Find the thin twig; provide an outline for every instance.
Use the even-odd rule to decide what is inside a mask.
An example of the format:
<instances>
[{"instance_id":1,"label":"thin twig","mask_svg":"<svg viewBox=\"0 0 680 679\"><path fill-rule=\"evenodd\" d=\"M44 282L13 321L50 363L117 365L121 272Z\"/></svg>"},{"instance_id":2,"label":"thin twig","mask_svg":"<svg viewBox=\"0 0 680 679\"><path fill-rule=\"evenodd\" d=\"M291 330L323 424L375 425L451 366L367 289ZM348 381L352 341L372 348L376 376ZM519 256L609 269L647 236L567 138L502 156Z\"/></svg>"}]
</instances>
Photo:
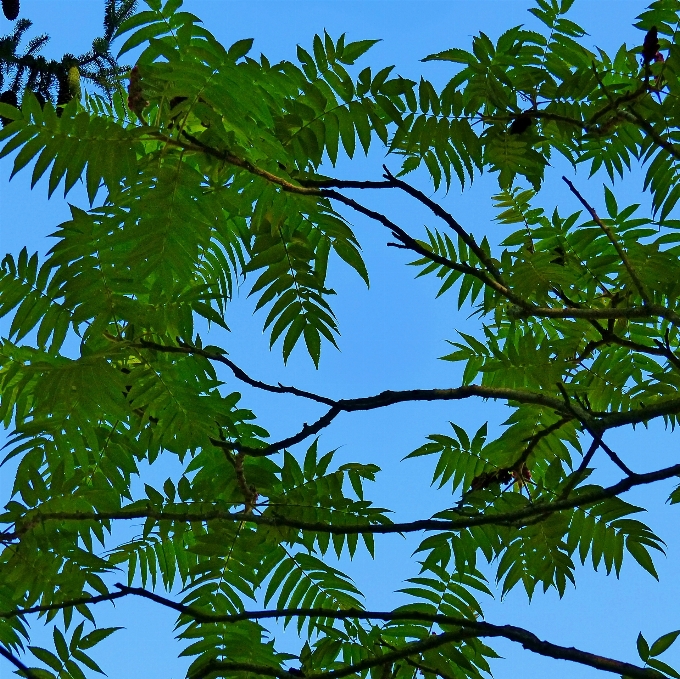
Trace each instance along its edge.
<instances>
[{"instance_id":1,"label":"thin twig","mask_svg":"<svg viewBox=\"0 0 680 679\"><path fill-rule=\"evenodd\" d=\"M601 439L594 438L579 467L573 474L559 495L558 502L566 499L574 488L581 480L586 471L591 460L601 443Z\"/></svg>"},{"instance_id":2,"label":"thin twig","mask_svg":"<svg viewBox=\"0 0 680 679\"><path fill-rule=\"evenodd\" d=\"M520 469L522 465L526 463L529 457L538 444L546 437L558 430L567 423L572 420L572 417L563 417L551 425L541 430L531 437L527 446L517 460L510 467L510 469Z\"/></svg>"},{"instance_id":3,"label":"thin twig","mask_svg":"<svg viewBox=\"0 0 680 679\"><path fill-rule=\"evenodd\" d=\"M637 124L655 143L666 151L676 159L680 159L680 149L671 142L663 138L646 119L642 116L631 106L629 111L622 111L621 114L630 122Z\"/></svg>"},{"instance_id":4,"label":"thin twig","mask_svg":"<svg viewBox=\"0 0 680 679\"><path fill-rule=\"evenodd\" d=\"M607 309L555 309L535 307L511 290L494 275L490 277L483 271L468 265L454 262L427 249L385 216L368 208L332 189L319 188L319 185L350 188L402 188L431 209L456 230L489 271L499 274L493 261L451 215L416 189L396 178L383 182L343 180L318 180L305 179L298 185L253 165L249 162L235 156L229 152L210 147L189 134L187 138L193 143L189 144L155 132L151 137L172 146L188 151L202 152L239 167L280 187L287 192L324 197L341 202L386 226L400 242L403 247L444 266L476 277L517 306L517 317L588 318L646 318L660 316L680 326L680 314L659 305L649 305L649 309L639 308L617 310ZM654 140L680 159L680 152L662 139ZM656 134L652 129L650 134Z\"/></svg>"},{"instance_id":5,"label":"thin twig","mask_svg":"<svg viewBox=\"0 0 680 679\"><path fill-rule=\"evenodd\" d=\"M243 370L232 361L222 354L212 352L184 343L179 346L163 345L143 339L141 339L139 345L132 345L145 349L151 349L162 352L201 356L209 360L224 364L231 370L236 378L251 386L268 392L294 395L331 406L335 403L332 399L310 392L292 387L285 386L280 384L276 385L269 384L252 378Z\"/></svg>"},{"instance_id":6,"label":"thin twig","mask_svg":"<svg viewBox=\"0 0 680 679\"><path fill-rule=\"evenodd\" d=\"M620 458L604 441L600 439L599 445L605 452L615 465L619 467L625 474L632 477L637 476L636 472L633 472Z\"/></svg>"},{"instance_id":7,"label":"thin twig","mask_svg":"<svg viewBox=\"0 0 680 679\"><path fill-rule=\"evenodd\" d=\"M569 307L565 308L535 307L518 307L512 310L513 317L524 318L532 316L550 318L599 319L603 320L612 319L651 319L658 315L676 325L680 325L680 316L674 311L660 305L651 304L643 306L623 307L609 307L592 309L576 308Z\"/></svg>"},{"instance_id":8,"label":"thin twig","mask_svg":"<svg viewBox=\"0 0 680 679\"><path fill-rule=\"evenodd\" d=\"M212 444L225 450L234 450L248 455L254 457L268 456L292 446L319 432L330 424L343 410L336 405L332 407L322 416L310 425L304 423L300 431L293 435L274 443L258 448L243 445L238 442L223 441L223 440L211 438L210 440Z\"/></svg>"},{"instance_id":9,"label":"thin twig","mask_svg":"<svg viewBox=\"0 0 680 679\"><path fill-rule=\"evenodd\" d=\"M0 619L9 619L15 617L22 617L26 615L46 612L85 605L89 605L109 601L113 601L127 595L126 592L119 591L106 594L88 596L57 603L33 606L33 607L4 612L0 612Z\"/></svg>"},{"instance_id":10,"label":"thin twig","mask_svg":"<svg viewBox=\"0 0 680 679\"><path fill-rule=\"evenodd\" d=\"M321 190L321 195L328 198L333 199L346 205L380 223L387 227L395 238L406 248L415 252L420 255L449 268L474 276L514 303L524 307L528 304L502 283L490 277L486 272L466 264L457 263L439 255L424 247L400 227L384 215L376 211L370 209L334 190Z\"/></svg>"},{"instance_id":11,"label":"thin twig","mask_svg":"<svg viewBox=\"0 0 680 679\"><path fill-rule=\"evenodd\" d=\"M385 177L397 187L401 189L416 199L431 210L434 214L443 220L461 239L476 256L495 280L502 286L507 289L505 282L502 275L489 255L478 245L473 236L464 229L451 214L446 211L437 203L433 201L422 192L402 180L398 179L391 174L386 166L382 165L385 172Z\"/></svg>"},{"instance_id":12,"label":"thin twig","mask_svg":"<svg viewBox=\"0 0 680 679\"><path fill-rule=\"evenodd\" d=\"M625 251L621 245L610 227L608 226L600 219L595 210L584 198L569 179L564 176L562 178L571 191L578 199L605 234L615 248L631 279L638 292L646 305L650 305L650 300Z\"/></svg>"}]
</instances>

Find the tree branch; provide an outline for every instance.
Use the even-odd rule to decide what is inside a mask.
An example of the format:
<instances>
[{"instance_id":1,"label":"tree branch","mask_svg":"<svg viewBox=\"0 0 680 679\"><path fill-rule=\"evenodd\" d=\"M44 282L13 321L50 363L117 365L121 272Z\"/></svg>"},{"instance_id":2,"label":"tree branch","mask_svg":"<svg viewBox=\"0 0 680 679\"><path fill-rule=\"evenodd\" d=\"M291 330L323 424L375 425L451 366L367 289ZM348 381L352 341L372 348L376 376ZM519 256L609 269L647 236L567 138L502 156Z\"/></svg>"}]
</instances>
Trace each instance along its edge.
<instances>
[{"instance_id":1,"label":"tree branch","mask_svg":"<svg viewBox=\"0 0 680 679\"><path fill-rule=\"evenodd\" d=\"M281 516L273 513L273 517L233 513L210 505L209 509L201 509L199 504L193 512L188 505L183 505L181 510L158 510L151 507L118 510L113 512L68 512L32 513L24 524L17 525L17 531L10 536L16 539L35 526L50 521L100 521L143 519L151 518L160 521L181 521L189 523L215 521L245 522L274 526L285 526L313 532L348 535L353 534L385 534L427 531L455 531L482 525L499 525L522 526L527 520L578 507L586 507L611 497L617 496L637 486L650 484L680 475L680 464L651 472L630 476L611 486L594 490L572 497L565 497L552 502L536 503L515 511L495 514L489 512L464 515L456 519L424 519L401 523L350 525L334 525L321 522L302 521ZM598 446L595 441L584 458L586 466Z\"/></svg>"},{"instance_id":2,"label":"tree branch","mask_svg":"<svg viewBox=\"0 0 680 679\"><path fill-rule=\"evenodd\" d=\"M209 360L219 362L230 368L236 378L251 386L268 392L286 394L290 394L308 399L331 406L335 404L332 399L307 391L282 385L272 385L252 378L232 361L222 354L209 352L197 347L182 343L178 346L164 345L142 339L139 345L132 345L137 348L146 349L151 349L162 352L201 356Z\"/></svg>"},{"instance_id":3,"label":"tree branch","mask_svg":"<svg viewBox=\"0 0 680 679\"><path fill-rule=\"evenodd\" d=\"M466 231L455 219L452 215L445 210L437 203L433 201L422 192L403 181L394 177L389 171L386 166L382 165L385 171L385 176L395 187L399 188L413 197L431 210L436 216L440 218L464 241L467 246L476 256L495 280L502 286L507 289L503 277L490 256L478 245L473 236Z\"/></svg>"},{"instance_id":4,"label":"tree branch","mask_svg":"<svg viewBox=\"0 0 680 679\"><path fill-rule=\"evenodd\" d=\"M298 433L279 441L260 448L245 446L239 443L211 439L212 444L227 450L235 450L257 457L270 455L302 441L326 427L342 412L351 412L371 410L405 402L420 401L437 401L460 400L476 396L484 398L501 399L548 407L562 413L565 411L564 404L560 399L540 393L504 388L496 388L477 385L469 385L450 389L422 389L398 391L385 391L372 397L336 400L328 412L310 425L305 423Z\"/></svg>"},{"instance_id":5,"label":"tree branch","mask_svg":"<svg viewBox=\"0 0 680 679\"><path fill-rule=\"evenodd\" d=\"M565 647L541 640L529 631L515 626L501 625L438 614L429 614L415 611L409 612L380 612L352 609L338 610L318 608L301 608L255 611L247 611L235 614L219 615L204 612L194 607L181 604L142 588L130 587L117 583L116 587L121 591L70 602L72 606L115 599L130 595L139 596L169 608L198 622L215 623L235 623L246 620L258 620L288 617L310 617L341 620L347 619L392 621L405 620L460 627L463 631L447 632L429 637L425 640L412 643L401 649L332 672L307 674L307 679L332 679L347 676L380 664L385 664L471 636L478 637L501 637L520 644L526 649L544 656L571 661L601 670L641 679L649 679L657 676L654 672L634 665L592 654L578 649ZM246 669L266 675L289 679L291 674L279 668L232 663L217 664L210 671L221 669ZM0 616L6 618L65 607L70 604L65 603L14 611ZM30 676L30 671L13 656L0 647L1 654ZM207 676L207 673L193 676Z\"/></svg>"},{"instance_id":6,"label":"tree branch","mask_svg":"<svg viewBox=\"0 0 680 679\"><path fill-rule=\"evenodd\" d=\"M304 423L300 431L293 435L274 443L258 448L243 445L237 442L233 442L210 438L212 444L225 450L235 450L253 457L259 457L271 455L298 443L317 433L329 425L343 410L336 405L329 409L326 413L310 425Z\"/></svg>"},{"instance_id":7,"label":"tree branch","mask_svg":"<svg viewBox=\"0 0 680 679\"><path fill-rule=\"evenodd\" d=\"M127 592L120 591L103 595L89 596L52 604L40 605L22 609L16 609L12 611L4 612L0 612L0 619L9 619L15 617L22 617L26 615L64 609L84 605L96 604L101 602L112 601L126 596Z\"/></svg>"},{"instance_id":8,"label":"tree branch","mask_svg":"<svg viewBox=\"0 0 680 679\"><path fill-rule=\"evenodd\" d=\"M560 419L551 425L539 431L529 439L527 446L517 460L511 465L510 469L518 469L526 462L533 451L543 438L548 436L558 430L567 423L573 419L567 416Z\"/></svg>"},{"instance_id":9,"label":"tree branch","mask_svg":"<svg viewBox=\"0 0 680 679\"><path fill-rule=\"evenodd\" d=\"M637 474L630 469L621 459L604 441L600 441L600 446L611 460L617 466L625 473L629 476L636 476Z\"/></svg>"},{"instance_id":10,"label":"tree branch","mask_svg":"<svg viewBox=\"0 0 680 679\"><path fill-rule=\"evenodd\" d=\"M4 647L0 646L0 655L6 659L22 672L27 679L39 679L39 677L33 672L17 658L11 653L7 650Z\"/></svg>"},{"instance_id":11,"label":"tree branch","mask_svg":"<svg viewBox=\"0 0 680 679\"><path fill-rule=\"evenodd\" d=\"M192 143L185 143L155 132L151 137L170 145L189 151L202 152L246 170L279 186L286 191L299 194L323 196L345 204L386 226L404 247L443 266L474 276L519 307L516 314L518 318L532 316L554 318L646 318L658 315L680 326L680 314L659 305L648 305L644 307L627 309L555 309L535 307L516 294L503 283L503 279L493 261L451 215L421 192L388 173L386 182L343 180L302 180L300 185L288 181L235 156L229 152L210 147L191 135L183 133ZM485 272L468 265L454 262L427 249L385 216L364 206L333 189L319 188L320 186L364 189L373 188L401 188L431 209L457 232L493 276L488 276ZM680 158L680 152L650 129L655 136L655 141ZM642 118L640 126L644 123L651 128Z\"/></svg>"},{"instance_id":12,"label":"tree branch","mask_svg":"<svg viewBox=\"0 0 680 679\"><path fill-rule=\"evenodd\" d=\"M516 318L537 317L554 318L595 319L650 319L656 316L662 317L676 325L680 325L680 316L674 311L660 305L650 304L645 306L593 308L556 308L532 306L522 306L509 310L510 315Z\"/></svg>"},{"instance_id":13,"label":"tree branch","mask_svg":"<svg viewBox=\"0 0 680 679\"><path fill-rule=\"evenodd\" d=\"M662 137L646 119L642 116L631 106L629 111L622 111L621 114L630 122L637 124L658 146L662 148L675 158L680 160L680 148Z\"/></svg>"},{"instance_id":14,"label":"tree branch","mask_svg":"<svg viewBox=\"0 0 680 679\"><path fill-rule=\"evenodd\" d=\"M395 238L407 249L411 250L422 256L453 270L474 276L488 286L492 288L514 303L526 306L525 302L500 282L491 278L483 271L467 264L457 263L439 255L424 247L401 228L384 215L368 208L334 190L322 190L322 195L328 198L336 200L371 218L387 227Z\"/></svg>"},{"instance_id":15,"label":"tree branch","mask_svg":"<svg viewBox=\"0 0 680 679\"><path fill-rule=\"evenodd\" d=\"M337 400L328 412L311 425L305 424L298 433L285 439L260 448L252 448L235 443L211 439L214 445L230 450L236 450L254 456L267 456L300 442L325 428L341 412L367 411L400 403L418 401L442 401L459 400L475 397L490 399L500 399L518 403L536 405L547 407L562 415L573 414L582 422L596 418L602 430L645 422L660 416L676 414L680 411L680 397L661 401L655 404L623 412L598 412L588 413L573 403L568 410L563 400L540 392L476 385L469 385L450 389L422 389L398 391L386 391L371 397Z\"/></svg>"},{"instance_id":16,"label":"tree branch","mask_svg":"<svg viewBox=\"0 0 680 679\"><path fill-rule=\"evenodd\" d=\"M633 283L645 304L648 305L650 300L638 276L628 258L627 254L621 245L610 227L605 224L599 217L595 210L582 196L570 180L563 176L562 179L568 186L570 190L577 198L590 214L592 218L600 227L615 248Z\"/></svg>"},{"instance_id":17,"label":"tree branch","mask_svg":"<svg viewBox=\"0 0 680 679\"><path fill-rule=\"evenodd\" d=\"M538 654L557 659L562 659L592 667L599 670L620 674L638 679L656 679L657 675L654 671L573 648L564 647L540 639L530 631L515 626L494 624L442 615L417 612L379 612L356 610L337 610L317 608L307 609L284 609L269 611L257 611L221 616L204 613L194 608L181 605L141 588L132 588L117 584L121 591L150 599L175 610L197 621L233 623L244 620L257 620L287 617L310 617L343 620L349 619L390 621L407 620L461 627L463 631L447 632L429 637L423 641L413 642L400 649L330 672L306 674L307 679L339 679L379 665L386 664L471 636L478 637L501 637L520 644L526 649ZM280 672L275 674L277 668L268 668L266 674L287 679L291 674ZM219 664L219 668L236 668L230 664ZM216 663L212 669L219 669Z\"/></svg>"}]
</instances>

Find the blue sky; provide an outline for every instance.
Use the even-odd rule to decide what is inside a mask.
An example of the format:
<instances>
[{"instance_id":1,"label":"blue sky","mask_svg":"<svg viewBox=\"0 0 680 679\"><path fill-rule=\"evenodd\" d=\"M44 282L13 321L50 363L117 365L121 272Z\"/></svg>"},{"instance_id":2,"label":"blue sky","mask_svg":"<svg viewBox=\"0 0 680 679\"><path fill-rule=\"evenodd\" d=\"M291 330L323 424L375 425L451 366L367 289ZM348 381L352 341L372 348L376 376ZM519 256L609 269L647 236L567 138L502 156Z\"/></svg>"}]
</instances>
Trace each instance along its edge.
<instances>
[{"instance_id":1,"label":"blue sky","mask_svg":"<svg viewBox=\"0 0 680 679\"><path fill-rule=\"evenodd\" d=\"M415 279L407 255L385 246L390 234L359 216L347 213L362 244L371 280L371 290L349 269L334 261L330 284L339 292L334 304L341 330L340 352L324 346L320 370L298 349L284 368L278 346L271 353L261 327L265 316L253 313L246 287L231 305L228 321L233 333L211 337L212 343L223 343L234 361L254 376L340 397L368 395L390 388L457 386L458 368L438 360L458 330L477 331L477 323L456 310L455 294L436 299L436 279ZM472 35L481 30L493 37L516 24L537 25L527 10L531 0L312 0L185 0L185 4L225 45L247 37L255 38L254 53L264 52L270 60L294 59L297 42L309 48L313 35L326 29L334 37L346 31L349 39L382 38L363 63L377 66L396 64L399 74L417 79L421 74L442 84L450 73L448 64L418 62L427 54L455 46L468 48ZM629 493L625 499L651 508L645 519L669 545L668 557L658 559L659 584L628 557L619 580L579 567L576 589L568 589L562 601L552 592L528 602L523 591L515 590L503 601L485 601L485 615L490 622L523 626L552 641L628 661L636 661L635 640L640 630L651 640L680 626L674 603L680 593L676 575L680 561L676 509L663 504L670 485ZM452 404L405 404L382 411L342 415L319 441L324 452L337 447L340 461L374 462L384 469L368 496L379 505L393 509L400 520L425 517L447 505L450 497L429 487L433 467L430 459L399 462L431 433L446 433L449 419L473 432L487 419L494 431L507 414L501 406L470 401ZM101 645L97 658L110 677L180 679L188 662L175 659L178 648L173 638L173 616L147 602L125 601L106 611L104 624L127 626ZM17 253L24 246L44 253L51 245L46 237L68 214L67 204L57 192L49 202L44 181L30 192L28 170L9 181L11 158L0 160L0 251ZM53 38L44 53L83 52L100 31L103 1L95 0L22 0L22 15L33 19L35 32L49 32ZM384 610L404 601L393 592L418 569L409 557L417 541L390 536L377 541L376 562L363 555L342 564L367 595L367 607ZM586 44L614 52L621 42L640 43L640 33L630 26L645 4L636 0L577 0L571 17L587 30ZM487 176L463 194L457 189L435 194L464 226L498 244L503 229L492 221L494 181ZM314 407L290 397L250 392L223 374L228 389L239 390L273 437L286 436L318 413ZM609 442L638 472L666 466L676 457L677 442L656 426L645 432L619 431ZM596 671L540 657L501 641L494 646L507 658L492 665L497 679L517 676L590 679ZM433 218L402 197L382 192L362 199L388 214L413 235L420 235ZM541 204L568 213L579 209L559 179L565 167L550 167ZM368 159L340 163L336 174L345 177L378 179L383 156L373 152ZM638 176L615 188L622 202L645 202ZM579 188L596 203L602 203L602 177L578 176ZM148 471L157 482L178 471L171 460ZM4 505L12 482L10 470L0 470L0 500ZM84 194L75 189L67 199L84 207ZM617 472L604 466L600 480L614 480ZM414 182L431 192L423 176L413 175ZM284 639L294 647L294 636L287 631ZM680 660L680 654L670 651L668 660ZM0 34L10 25L1 18ZM0 677L9 670L0 665Z\"/></svg>"}]
</instances>

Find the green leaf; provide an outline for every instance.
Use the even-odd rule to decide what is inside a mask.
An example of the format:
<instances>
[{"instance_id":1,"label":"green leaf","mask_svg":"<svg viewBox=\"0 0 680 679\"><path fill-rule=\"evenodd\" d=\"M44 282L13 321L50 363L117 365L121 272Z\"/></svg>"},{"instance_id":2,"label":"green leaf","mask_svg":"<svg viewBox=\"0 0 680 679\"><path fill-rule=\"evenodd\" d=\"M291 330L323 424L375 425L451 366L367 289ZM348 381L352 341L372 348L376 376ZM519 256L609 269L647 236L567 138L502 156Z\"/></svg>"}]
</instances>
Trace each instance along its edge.
<instances>
[{"instance_id":1,"label":"green leaf","mask_svg":"<svg viewBox=\"0 0 680 679\"><path fill-rule=\"evenodd\" d=\"M617 217L618 211L617 203L613 193L607 186L604 186L604 190L605 200L606 205L609 216L614 219Z\"/></svg>"},{"instance_id":2,"label":"green leaf","mask_svg":"<svg viewBox=\"0 0 680 679\"><path fill-rule=\"evenodd\" d=\"M40 647L32 646L28 646L31 653L44 663L59 673L62 667L62 663L59 658L49 651Z\"/></svg>"},{"instance_id":3,"label":"green leaf","mask_svg":"<svg viewBox=\"0 0 680 679\"><path fill-rule=\"evenodd\" d=\"M53 627L53 636L56 649L59 656L62 662L66 662L70 656L67 644L61 631L57 627Z\"/></svg>"},{"instance_id":4,"label":"green leaf","mask_svg":"<svg viewBox=\"0 0 680 679\"><path fill-rule=\"evenodd\" d=\"M370 284L368 272L360 254L356 247L346 241L338 240L333 241L333 248L339 256L357 272L365 282L368 288Z\"/></svg>"},{"instance_id":5,"label":"green leaf","mask_svg":"<svg viewBox=\"0 0 680 679\"><path fill-rule=\"evenodd\" d=\"M346 44L340 53L336 54L337 60L344 64L351 65L361 56L367 52L373 45L377 44L381 40L362 40Z\"/></svg>"},{"instance_id":6,"label":"green leaf","mask_svg":"<svg viewBox=\"0 0 680 679\"><path fill-rule=\"evenodd\" d=\"M321 340L319 331L315 327L308 323L306 323L303 330L306 346L310 356L313 360L316 368L318 369L319 365L321 349Z\"/></svg>"},{"instance_id":7,"label":"green leaf","mask_svg":"<svg viewBox=\"0 0 680 679\"><path fill-rule=\"evenodd\" d=\"M680 674L673 668L666 663L653 658L649 658L646 662L651 667L658 670L663 673L676 679L680 679Z\"/></svg>"},{"instance_id":8,"label":"green leaf","mask_svg":"<svg viewBox=\"0 0 680 679\"><path fill-rule=\"evenodd\" d=\"M159 22L148 25L136 31L133 35L129 37L120 49L117 56L119 58L126 53L145 42L158 36L168 32L168 25Z\"/></svg>"},{"instance_id":9,"label":"green leaf","mask_svg":"<svg viewBox=\"0 0 680 679\"><path fill-rule=\"evenodd\" d=\"M453 48L434 54L429 55L421 60L424 62L437 60L444 61L449 61L457 63L472 64L477 61L473 55L459 48Z\"/></svg>"},{"instance_id":10,"label":"green leaf","mask_svg":"<svg viewBox=\"0 0 680 679\"><path fill-rule=\"evenodd\" d=\"M653 643L649 652L649 655L654 656L662 655L676 640L680 634L680 629L666 634L660 637Z\"/></svg>"},{"instance_id":11,"label":"green leaf","mask_svg":"<svg viewBox=\"0 0 680 679\"><path fill-rule=\"evenodd\" d=\"M254 41L253 37L249 39L243 39L236 42L229 48L228 52L228 56L235 61L243 57L248 54L252 47Z\"/></svg>"},{"instance_id":12,"label":"green leaf","mask_svg":"<svg viewBox=\"0 0 680 679\"><path fill-rule=\"evenodd\" d=\"M656 579L658 580L659 578L650 555L646 548L641 543L634 541L630 536L626 540L626 548L628 551L639 564Z\"/></svg>"},{"instance_id":13,"label":"green leaf","mask_svg":"<svg viewBox=\"0 0 680 679\"><path fill-rule=\"evenodd\" d=\"M650 654L650 650L647 642L641 633L639 633L636 644L637 644L637 649L640 659L647 663Z\"/></svg>"}]
</instances>

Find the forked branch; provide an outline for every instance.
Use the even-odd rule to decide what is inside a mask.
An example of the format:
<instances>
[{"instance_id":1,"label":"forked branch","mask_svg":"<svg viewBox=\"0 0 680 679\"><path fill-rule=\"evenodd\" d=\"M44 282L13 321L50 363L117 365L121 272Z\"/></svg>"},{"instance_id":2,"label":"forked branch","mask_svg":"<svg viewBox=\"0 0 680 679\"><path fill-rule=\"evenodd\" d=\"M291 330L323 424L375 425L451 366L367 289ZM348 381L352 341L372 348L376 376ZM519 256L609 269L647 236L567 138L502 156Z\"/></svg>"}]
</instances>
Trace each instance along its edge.
<instances>
[{"instance_id":1,"label":"forked branch","mask_svg":"<svg viewBox=\"0 0 680 679\"><path fill-rule=\"evenodd\" d=\"M597 655L571 647L566 647L542 640L526 629L508 625L497 625L465 618L418 612L385 612L350 609L341 610L318 608L301 608L255 611L247 611L236 614L218 615L204 612L194 607L184 605L145 589L117 584L119 592L110 594L110 599L128 595L139 596L153 601L197 622L231 624L246 620L258 620L297 617L340 620L391 621L410 621L437 624L444 628L458 628L429 636L425 640L408 643L403 647L330 672L307 673L305 679L338 679L375 667L392 663L450 643L458 642L469 637L494 637L508 639L539 655L564 660L637 679L655 679L658 675L653 671L628 663ZM192 677L199 678L220 669L245 670L282 679L289 679L292 674L280 667L253 665L246 663L216 662ZM101 601L107 597L96 597ZM27 615L28 609L20 614Z\"/></svg>"}]
</instances>

